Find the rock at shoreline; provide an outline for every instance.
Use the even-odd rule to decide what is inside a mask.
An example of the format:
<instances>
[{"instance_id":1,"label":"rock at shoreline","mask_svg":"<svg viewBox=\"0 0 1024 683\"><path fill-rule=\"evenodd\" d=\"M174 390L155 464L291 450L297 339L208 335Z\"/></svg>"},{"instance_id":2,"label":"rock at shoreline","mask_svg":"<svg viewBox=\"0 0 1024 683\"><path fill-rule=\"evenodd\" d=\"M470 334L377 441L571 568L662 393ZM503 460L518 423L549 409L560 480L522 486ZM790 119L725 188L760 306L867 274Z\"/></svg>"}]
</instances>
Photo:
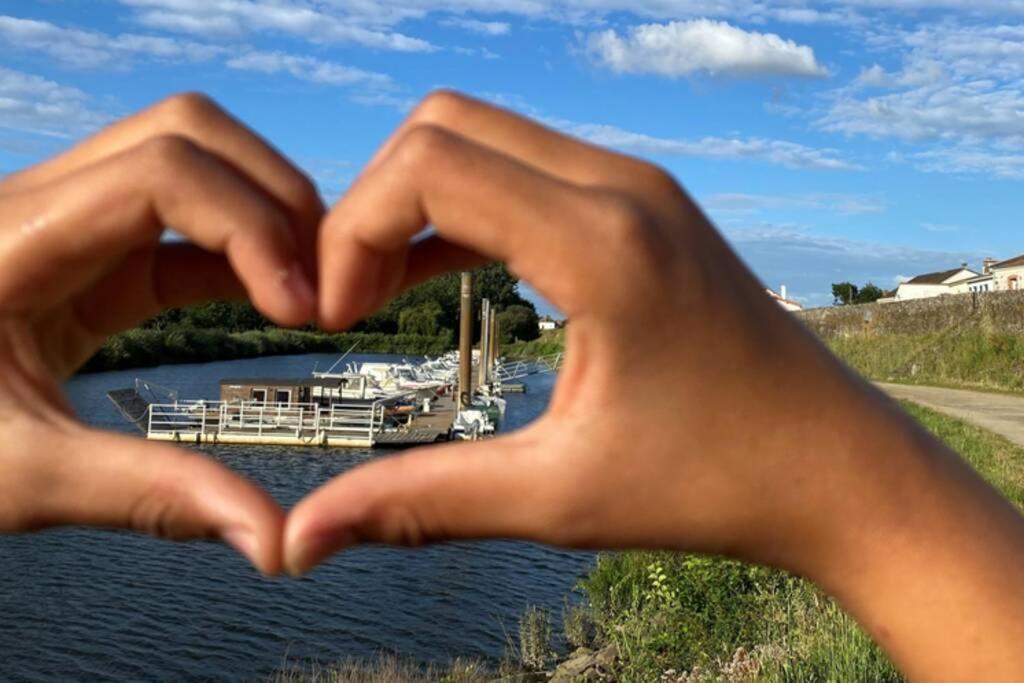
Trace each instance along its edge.
<instances>
[{"instance_id":1,"label":"rock at shoreline","mask_svg":"<svg viewBox=\"0 0 1024 683\"><path fill-rule=\"evenodd\" d=\"M618 655L616 645L610 645L596 652L587 648L579 648L555 670L550 679L552 683L576 683L586 681L601 681L612 680L611 672Z\"/></svg>"}]
</instances>

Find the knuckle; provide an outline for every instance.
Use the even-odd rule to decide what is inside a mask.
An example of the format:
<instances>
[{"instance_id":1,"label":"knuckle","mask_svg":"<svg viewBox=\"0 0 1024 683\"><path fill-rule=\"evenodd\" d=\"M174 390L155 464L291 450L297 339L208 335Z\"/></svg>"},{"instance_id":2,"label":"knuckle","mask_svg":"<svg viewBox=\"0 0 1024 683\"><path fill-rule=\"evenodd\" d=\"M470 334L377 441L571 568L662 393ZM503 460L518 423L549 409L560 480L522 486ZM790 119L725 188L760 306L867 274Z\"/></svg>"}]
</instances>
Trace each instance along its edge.
<instances>
[{"instance_id":1,"label":"knuckle","mask_svg":"<svg viewBox=\"0 0 1024 683\"><path fill-rule=\"evenodd\" d=\"M453 134L438 126L430 124L422 124L412 127L403 137L398 148L396 158L401 166L412 171L422 168L424 164L436 163L440 159L450 152L454 144L454 138Z\"/></svg>"},{"instance_id":2,"label":"knuckle","mask_svg":"<svg viewBox=\"0 0 1024 683\"><path fill-rule=\"evenodd\" d=\"M322 200L319 192L316 186L310 177L303 173L299 173L294 187L291 191L294 197L295 205L314 214L319 218L324 209Z\"/></svg>"},{"instance_id":3,"label":"knuckle","mask_svg":"<svg viewBox=\"0 0 1024 683\"><path fill-rule=\"evenodd\" d=\"M192 162L199 152L199 148L189 139L180 135L168 134L154 137L144 142L140 148L140 152L149 164L157 169L178 169Z\"/></svg>"},{"instance_id":4,"label":"knuckle","mask_svg":"<svg viewBox=\"0 0 1024 683\"><path fill-rule=\"evenodd\" d=\"M600 217L600 225L605 237L615 248L630 248L643 245L654 231L654 225L648 213L640 203L625 194L604 192L599 196L596 208Z\"/></svg>"},{"instance_id":5,"label":"knuckle","mask_svg":"<svg viewBox=\"0 0 1024 683\"><path fill-rule=\"evenodd\" d=\"M647 191L662 195L680 194L682 189L675 177L661 166L645 163L640 163L637 168L635 178L638 185Z\"/></svg>"},{"instance_id":6,"label":"knuckle","mask_svg":"<svg viewBox=\"0 0 1024 683\"><path fill-rule=\"evenodd\" d=\"M162 114L169 122L172 128L187 131L194 130L205 124L211 117L221 115L222 110L213 99L204 94L196 92L187 92L174 95L166 99L159 105L159 109Z\"/></svg>"},{"instance_id":7,"label":"knuckle","mask_svg":"<svg viewBox=\"0 0 1024 683\"><path fill-rule=\"evenodd\" d=\"M446 89L438 89L427 95L417 107L411 120L418 121L426 121L443 122L457 120L460 113L469 102L468 98L452 90Z\"/></svg>"},{"instance_id":8,"label":"knuckle","mask_svg":"<svg viewBox=\"0 0 1024 683\"><path fill-rule=\"evenodd\" d=\"M201 530L188 523L189 513L189 505L182 490L173 483L161 481L153 484L141 491L128 512L127 527L161 539L179 540L204 535Z\"/></svg>"}]
</instances>

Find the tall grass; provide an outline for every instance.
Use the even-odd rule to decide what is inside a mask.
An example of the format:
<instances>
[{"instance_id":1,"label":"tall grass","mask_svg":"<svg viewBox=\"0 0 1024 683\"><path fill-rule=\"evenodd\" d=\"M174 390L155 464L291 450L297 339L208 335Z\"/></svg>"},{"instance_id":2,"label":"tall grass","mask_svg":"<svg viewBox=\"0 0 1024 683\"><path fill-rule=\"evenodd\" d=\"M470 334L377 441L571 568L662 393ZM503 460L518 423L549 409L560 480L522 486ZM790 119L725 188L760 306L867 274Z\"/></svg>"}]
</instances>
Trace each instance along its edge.
<instances>
[{"instance_id":1,"label":"tall grass","mask_svg":"<svg viewBox=\"0 0 1024 683\"><path fill-rule=\"evenodd\" d=\"M861 374L874 380L1013 391L1024 391L1024 335L970 328L952 333L864 335L839 336L825 339L833 352Z\"/></svg>"},{"instance_id":2,"label":"tall grass","mask_svg":"<svg viewBox=\"0 0 1024 683\"><path fill-rule=\"evenodd\" d=\"M565 328L551 331L544 331L538 339L527 342L517 342L503 346L500 354L505 357L517 359L526 358L537 358L563 352L565 344Z\"/></svg>"}]
</instances>

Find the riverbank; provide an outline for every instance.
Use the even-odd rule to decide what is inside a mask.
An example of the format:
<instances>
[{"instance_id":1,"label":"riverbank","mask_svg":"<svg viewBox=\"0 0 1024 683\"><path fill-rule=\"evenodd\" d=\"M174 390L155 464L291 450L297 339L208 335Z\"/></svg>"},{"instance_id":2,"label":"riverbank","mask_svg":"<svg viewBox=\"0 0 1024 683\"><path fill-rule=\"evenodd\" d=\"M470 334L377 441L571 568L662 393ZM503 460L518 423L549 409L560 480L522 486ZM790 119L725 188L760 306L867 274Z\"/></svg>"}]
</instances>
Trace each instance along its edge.
<instances>
[{"instance_id":1,"label":"riverbank","mask_svg":"<svg viewBox=\"0 0 1024 683\"><path fill-rule=\"evenodd\" d=\"M80 371L86 373L149 367L163 365L207 362L271 356L337 352L342 353L354 346L361 353L424 355L440 355L454 348L454 341L450 332L433 336L421 335L353 332L337 334L272 328L235 332L218 329L174 328L170 329L134 329L111 337Z\"/></svg>"},{"instance_id":2,"label":"riverbank","mask_svg":"<svg viewBox=\"0 0 1024 683\"><path fill-rule=\"evenodd\" d=\"M542 331L538 339L526 342L516 342L504 345L501 350L501 356L511 359L517 359L540 358L563 352L565 347L565 334L566 330L563 328L549 331Z\"/></svg>"},{"instance_id":3,"label":"riverbank","mask_svg":"<svg viewBox=\"0 0 1024 683\"><path fill-rule=\"evenodd\" d=\"M663 552L629 552L602 555L594 569L580 580L577 593L569 597L561 615L531 608L520 620L518 638L510 644L506 661L489 668L478 662L457 662L450 668L433 668L436 677L412 680L478 681L529 681L533 680L692 683L707 682L841 680L903 681L882 652L840 607L808 582L783 572L722 559ZM1024 450L996 435L956 419L910 404L903 404L912 415L959 453L1018 508L1024 510ZM291 683L317 683L346 680L383 683L400 679L374 674L400 666L392 659L387 668L378 663L281 672L272 680Z\"/></svg>"}]
</instances>

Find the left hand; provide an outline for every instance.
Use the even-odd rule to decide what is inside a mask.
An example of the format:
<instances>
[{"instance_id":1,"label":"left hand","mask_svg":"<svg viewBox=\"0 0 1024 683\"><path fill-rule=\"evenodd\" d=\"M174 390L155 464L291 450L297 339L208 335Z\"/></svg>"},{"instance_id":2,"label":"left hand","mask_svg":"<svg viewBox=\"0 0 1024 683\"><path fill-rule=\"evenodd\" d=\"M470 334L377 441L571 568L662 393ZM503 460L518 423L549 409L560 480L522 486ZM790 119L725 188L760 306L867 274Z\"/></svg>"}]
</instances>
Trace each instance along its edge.
<instances>
[{"instance_id":1,"label":"left hand","mask_svg":"<svg viewBox=\"0 0 1024 683\"><path fill-rule=\"evenodd\" d=\"M5 179L0 185L0 417L0 532L14 532L67 524L130 528L170 538L219 537L233 544L266 573L279 571L283 514L278 505L250 482L210 459L178 449L93 430L75 421L59 387L112 334L134 325L167 307L248 295L263 313L281 325L298 325L316 317L312 256L323 205L309 180L268 145L204 97L183 94L121 122L57 158ZM166 225L185 235L192 243L171 243L160 240Z\"/></svg>"}]
</instances>

